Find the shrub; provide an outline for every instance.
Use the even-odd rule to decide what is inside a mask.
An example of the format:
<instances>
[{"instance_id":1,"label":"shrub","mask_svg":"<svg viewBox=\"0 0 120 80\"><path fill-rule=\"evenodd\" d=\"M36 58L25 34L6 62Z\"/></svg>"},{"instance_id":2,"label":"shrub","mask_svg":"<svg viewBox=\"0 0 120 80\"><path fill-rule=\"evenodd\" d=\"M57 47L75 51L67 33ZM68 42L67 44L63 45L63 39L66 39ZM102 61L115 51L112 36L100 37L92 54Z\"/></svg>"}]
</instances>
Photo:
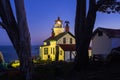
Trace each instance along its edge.
<instances>
[{"instance_id":1,"label":"shrub","mask_svg":"<svg viewBox=\"0 0 120 80\"><path fill-rule=\"evenodd\" d=\"M113 48L110 53L107 57L107 61L110 63L120 63L120 47L116 48Z\"/></svg>"}]
</instances>

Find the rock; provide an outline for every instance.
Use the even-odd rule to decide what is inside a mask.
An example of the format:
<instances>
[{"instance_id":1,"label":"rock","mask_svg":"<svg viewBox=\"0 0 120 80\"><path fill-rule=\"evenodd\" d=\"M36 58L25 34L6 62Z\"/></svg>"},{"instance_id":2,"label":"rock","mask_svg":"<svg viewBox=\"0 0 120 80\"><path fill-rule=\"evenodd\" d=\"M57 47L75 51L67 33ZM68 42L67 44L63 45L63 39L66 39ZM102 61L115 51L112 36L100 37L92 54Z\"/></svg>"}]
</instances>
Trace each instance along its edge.
<instances>
[{"instance_id":1,"label":"rock","mask_svg":"<svg viewBox=\"0 0 120 80\"><path fill-rule=\"evenodd\" d=\"M2 52L0 50L0 63L4 63L4 58Z\"/></svg>"},{"instance_id":2,"label":"rock","mask_svg":"<svg viewBox=\"0 0 120 80\"><path fill-rule=\"evenodd\" d=\"M7 69L7 65L4 60L2 52L0 50L0 73L2 71L6 71Z\"/></svg>"}]
</instances>

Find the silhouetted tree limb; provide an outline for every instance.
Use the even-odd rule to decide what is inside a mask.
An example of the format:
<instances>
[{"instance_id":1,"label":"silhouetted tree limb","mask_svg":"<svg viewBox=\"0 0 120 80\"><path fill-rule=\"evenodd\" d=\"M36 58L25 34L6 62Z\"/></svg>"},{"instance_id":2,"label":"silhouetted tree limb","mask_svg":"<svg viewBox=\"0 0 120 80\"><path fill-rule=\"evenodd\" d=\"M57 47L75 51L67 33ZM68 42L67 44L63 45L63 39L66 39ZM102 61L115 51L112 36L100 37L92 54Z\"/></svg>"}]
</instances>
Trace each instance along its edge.
<instances>
[{"instance_id":1,"label":"silhouetted tree limb","mask_svg":"<svg viewBox=\"0 0 120 80\"><path fill-rule=\"evenodd\" d=\"M16 50L18 57L20 61L20 69L23 73L24 76L26 76L26 80L31 80L32 65L31 54L31 44L30 35L27 23L26 14L24 6L24 0L14 0L15 2L16 14L17 20L16 20L11 7L10 0L0 0L0 17L2 21L2 23L1 21L2 28L3 26L6 31L10 39L13 44L13 45Z\"/></svg>"},{"instance_id":2,"label":"silhouetted tree limb","mask_svg":"<svg viewBox=\"0 0 120 80\"><path fill-rule=\"evenodd\" d=\"M100 0L97 2L96 9L97 7L97 11L101 12L108 13L108 14L117 12L120 13L120 1L118 0Z\"/></svg>"},{"instance_id":3,"label":"silhouetted tree limb","mask_svg":"<svg viewBox=\"0 0 120 80\"><path fill-rule=\"evenodd\" d=\"M4 23L0 22L0 26L3 28L7 27Z\"/></svg>"},{"instance_id":4,"label":"silhouetted tree limb","mask_svg":"<svg viewBox=\"0 0 120 80\"><path fill-rule=\"evenodd\" d=\"M93 30L96 19L96 15L97 11L107 13L109 14L110 13L120 12L120 1L114 0L89 0L89 6L87 15L86 13L86 0L76 0L77 2L76 10L75 25L75 30L76 46L76 52L77 52L75 60L75 67L76 69L85 68L89 62L88 51L89 46L92 35Z\"/></svg>"},{"instance_id":5,"label":"silhouetted tree limb","mask_svg":"<svg viewBox=\"0 0 120 80\"><path fill-rule=\"evenodd\" d=\"M76 52L77 52L75 60L76 68L76 69L83 66L80 65L83 65L87 63L88 61L87 62L88 57L87 59L88 55L87 57L86 52L84 53L85 50L84 49L83 44L84 46L84 41L82 41L86 39L86 36L82 35L86 32L86 23L85 18L86 20L85 16L86 18L86 0L77 0L76 14L75 25L75 31L76 45Z\"/></svg>"}]
</instances>

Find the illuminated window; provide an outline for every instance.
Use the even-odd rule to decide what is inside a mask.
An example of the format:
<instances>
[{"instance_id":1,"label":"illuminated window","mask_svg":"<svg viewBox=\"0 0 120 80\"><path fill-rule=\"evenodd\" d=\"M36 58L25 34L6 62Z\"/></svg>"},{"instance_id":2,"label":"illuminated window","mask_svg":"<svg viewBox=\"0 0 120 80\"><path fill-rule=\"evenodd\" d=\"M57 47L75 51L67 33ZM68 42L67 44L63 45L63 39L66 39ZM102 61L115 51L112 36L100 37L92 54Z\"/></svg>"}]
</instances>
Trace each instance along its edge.
<instances>
[{"instance_id":1,"label":"illuminated window","mask_svg":"<svg viewBox=\"0 0 120 80\"><path fill-rule=\"evenodd\" d=\"M62 55L62 51L60 49L60 55Z\"/></svg>"},{"instance_id":2,"label":"illuminated window","mask_svg":"<svg viewBox=\"0 0 120 80\"><path fill-rule=\"evenodd\" d=\"M66 38L63 38L63 44L66 44Z\"/></svg>"},{"instance_id":3,"label":"illuminated window","mask_svg":"<svg viewBox=\"0 0 120 80\"><path fill-rule=\"evenodd\" d=\"M70 38L70 44L72 44L72 38Z\"/></svg>"},{"instance_id":4,"label":"illuminated window","mask_svg":"<svg viewBox=\"0 0 120 80\"><path fill-rule=\"evenodd\" d=\"M53 54L55 54L54 49L53 47Z\"/></svg>"},{"instance_id":5,"label":"illuminated window","mask_svg":"<svg viewBox=\"0 0 120 80\"><path fill-rule=\"evenodd\" d=\"M51 55L52 53L52 47L51 49Z\"/></svg>"},{"instance_id":6,"label":"illuminated window","mask_svg":"<svg viewBox=\"0 0 120 80\"><path fill-rule=\"evenodd\" d=\"M48 48L44 48L44 53L45 55L48 54Z\"/></svg>"},{"instance_id":7,"label":"illuminated window","mask_svg":"<svg viewBox=\"0 0 120 80\"><path fill-rule=\"evenodd\" d=\"M61 25L61 21L57 21L57 24Z\"/></svg>"}]
</instances>

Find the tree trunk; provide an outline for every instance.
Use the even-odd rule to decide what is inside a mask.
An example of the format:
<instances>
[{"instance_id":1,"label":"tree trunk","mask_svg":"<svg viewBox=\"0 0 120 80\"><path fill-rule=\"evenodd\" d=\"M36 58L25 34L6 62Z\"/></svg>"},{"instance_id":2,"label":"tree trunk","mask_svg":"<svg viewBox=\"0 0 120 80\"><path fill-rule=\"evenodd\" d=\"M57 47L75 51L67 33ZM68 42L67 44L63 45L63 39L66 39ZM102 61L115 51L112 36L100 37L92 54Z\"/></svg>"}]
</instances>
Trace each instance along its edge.
<instances>
[{"instance_id":1,"label":"tree trunk","mask_svg":"<svg viewBox=\"0 0 120 80\"><path fill-rule=\"evenodd\" d=\"M2 25L3 27L6 31L10 39L13 44L13 45L16 50L18 57L20 61L20 69L24 74L24 75L26 78L26 80L31 80L32 65L31 54L31 48L30 35L27 23L25 10L24 7L24 0L15 0L15 4L17 17L17 21L15 20L9 0L0 0L0 16L2 20L3 25Z\"/></svg>"},{"instance_id":2,"label":"tree trunk","mask_svg":"<svg viewBox=\"0 0 120 80\"><path fill-rule=\"evenodd\" d=\"M85 17L86 15L86 0L77 0L76 12L75 25L75 31L76 45L76 50L75 65L76 68L82 67L79 65L82 65L87 62L87 55L86 57L87 53L87 52L82 49L85 49L83 45L85 45L85 42L84 41L86 37L85 35L86 33L85 29L86 29Z\"/></svg>"},{"instance_id":3,"label":"tree trunk","mask_svg":"<svg viewBox=\"0 0 120 80\"><path fill-rule=\"evenodd\" d=\"M17 20L18 24L20 41L19 43L20 45L19 44L20 49L18 53L19 53L19 57L21 64L20 68L22 72L24 72L26 76L26 80L30 80L31 78L30 79L31 75L32 67L31 52L31 46L30 35L27 22L26 18L26 14L24 6L24 0L15 0L16 14L17 14L16 17L17 15Z\"/></svg>"},{"instance_id":4,"label":"tree trunk","mask_svg":"<svg viewBox=\"0 0 120 80\"><path fill-rule=\"evenodd\" d=\"M77 0L76 14L75 25L75 29L76 45L76 51L77 53L75 59L75 68L78 69L83 69L87 67L85 66L87 66L89 62L88 51L89 46L92 35L92 30L93 30L96 17L95 0L90 0L89 3L89 8L88 13L86 18L86 0Z\"/></svg>"}]
</instances>

